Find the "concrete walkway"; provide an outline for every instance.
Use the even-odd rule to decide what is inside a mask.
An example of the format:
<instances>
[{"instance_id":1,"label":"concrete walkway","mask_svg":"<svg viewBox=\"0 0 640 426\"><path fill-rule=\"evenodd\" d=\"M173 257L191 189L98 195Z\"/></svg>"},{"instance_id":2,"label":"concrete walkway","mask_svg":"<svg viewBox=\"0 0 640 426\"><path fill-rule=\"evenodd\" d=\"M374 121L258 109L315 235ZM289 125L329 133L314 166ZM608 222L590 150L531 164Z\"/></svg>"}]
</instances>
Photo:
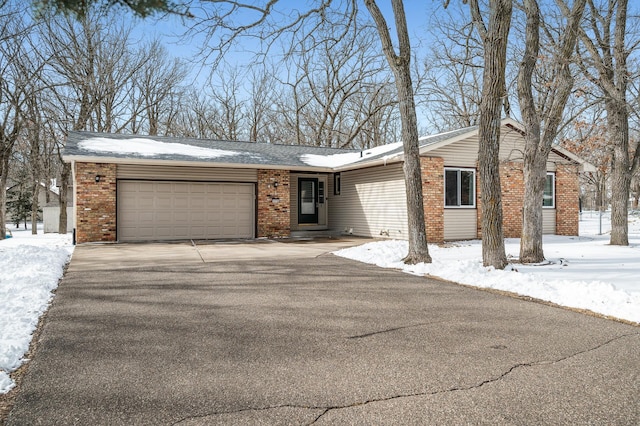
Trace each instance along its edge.
<instances>
[{"instance_id":1,"label":"concrete walkway","mask_svg":"<svg viewBox=\"0 0 640 426\"><path fill-rule=\"evenodd\" d=\"M15 407L8 419L8 425L158 425L265 424L640 424L640 328L560 309L362 264L325 254L342 246L359 244L359 239L320 242L272 242L200 244L157 244L87 245L77 247L70 266L50 310L35 357L31 362Z\"/></svg>"}]
</instances>

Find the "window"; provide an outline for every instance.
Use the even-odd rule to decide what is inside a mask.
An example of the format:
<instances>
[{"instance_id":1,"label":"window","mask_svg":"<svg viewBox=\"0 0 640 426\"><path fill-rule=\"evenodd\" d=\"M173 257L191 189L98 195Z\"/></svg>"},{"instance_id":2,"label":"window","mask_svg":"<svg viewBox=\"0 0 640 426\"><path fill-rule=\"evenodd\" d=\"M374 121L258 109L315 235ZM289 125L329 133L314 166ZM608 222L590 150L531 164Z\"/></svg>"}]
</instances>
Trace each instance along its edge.
<instances>
[{"instance_id":1,"label":"window","mask_svg":"<svg viewBox=\"0 0 640 426\"><path fill-rule=\"evenodd\" d=\"M475 207L475 169L461 169L445 168L445 207Z\"/></svg>"},{"instance_id":2,"label":"window","mask_svg":"<svg viewBox=\"0 0 640 426\"><path fill-rule=\"evenodd\" d=\"M341 189L341 172L340 174L339 172L334 174L334 195L340 195Z\"/></svg>"},{"instance_id":3,"label":"window","mask_svg":"<svg viewBox=\"0 0 640 426\"><path fill-rule=\"evenodd\" d=\"M550 208L555 208L555 173L547 173L545 183L543 197L543 207Z\"/></svg>"}]
</instances>

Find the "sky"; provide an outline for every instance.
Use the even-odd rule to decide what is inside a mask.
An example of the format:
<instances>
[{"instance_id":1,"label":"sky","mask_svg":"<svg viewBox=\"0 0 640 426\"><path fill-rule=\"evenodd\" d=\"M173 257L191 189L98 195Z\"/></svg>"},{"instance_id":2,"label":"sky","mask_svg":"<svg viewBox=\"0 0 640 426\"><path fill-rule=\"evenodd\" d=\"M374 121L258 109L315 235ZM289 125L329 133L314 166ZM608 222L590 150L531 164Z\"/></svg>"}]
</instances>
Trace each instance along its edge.
<instances>
[{"instance_id":1,"label":"sky","mask_svg":"<svg viewBox=\"0 0 640 426\"><path fill-rule=\"evenodd\" d=\"M162 40L166 48L176 57L193 60L205 42L203 35L197 35L193 37L181 37L191 24L190 20L175 16L171 16L160 18L153 17L145 19L128 17L134 25L134 34L143 39L149 40L156 37ZM405 2L405 11L413 48L416 52L423 50L431 37L428 32L428 24L431 16L435 13L442 13L442 4L438 1L418 1L410 0ZM226 56L226 62L233 66L243 66L251 63L253 56L246 51L257 50L258 43L244 37L239 45ZM296 8L302 10L306 8L299 5L313 4L313 1L290 0L282 0L278 2L280 10ZM394 31L393 18L390 2L385 0L378 2L381 9L387 20L391 31ZM369 16L364 4L359 4L363 16ZM207 74L207 68L195 70L198 75Z\"/></svg>"}]
</instances>

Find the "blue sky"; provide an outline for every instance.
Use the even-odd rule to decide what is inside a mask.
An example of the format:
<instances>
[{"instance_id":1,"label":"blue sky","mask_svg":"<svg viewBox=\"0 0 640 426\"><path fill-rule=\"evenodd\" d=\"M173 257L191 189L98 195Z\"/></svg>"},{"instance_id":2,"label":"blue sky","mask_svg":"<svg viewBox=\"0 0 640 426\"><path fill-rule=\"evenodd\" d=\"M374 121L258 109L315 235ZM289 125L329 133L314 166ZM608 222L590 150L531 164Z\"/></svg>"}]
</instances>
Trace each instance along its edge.
<instances>
[{"instance_id":1,"label":"blue sky","mask_svg":"<svg viewBox=\"0 0 640 426\"><path fill-rule=\"evenodd\" d=\"M190 23L178 17L167 17L162 19L147 19L131 18L135 25L134 32L143 39L159 38L165 43L165 47L175 56L187 59L192 58L198 51L203 39L197 36L191 40L181 40L178 36L184 33ZM442 3L436 0L427 1L407 0L405 4L405 10L414 49L418 50L426 45L428 38L427 28L430 16L442 10ZM249 40L244 39L236 52L231 52L226 61L232 64L246 62L250 59L248 53L240 51L249 49ZM301 7L302 2L294 0L280 0L279 5L280 10L287 8L297 8L303 10L307 4L314 4L309 0ZM393 27L393 16L389 0L381 0L379 5L385 15L389 26ZM362 16L368 16L365 6L361 3L360 7Z\"/></svg>"}]
</instances>

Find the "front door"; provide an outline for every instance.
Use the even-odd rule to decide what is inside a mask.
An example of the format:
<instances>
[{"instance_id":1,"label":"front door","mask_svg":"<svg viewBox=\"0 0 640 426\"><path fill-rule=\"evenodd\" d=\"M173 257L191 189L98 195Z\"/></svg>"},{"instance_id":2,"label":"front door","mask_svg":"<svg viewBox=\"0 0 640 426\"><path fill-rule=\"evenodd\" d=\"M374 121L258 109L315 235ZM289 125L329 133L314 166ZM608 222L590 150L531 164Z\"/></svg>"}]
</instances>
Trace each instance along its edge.
<instances>
[{"instance_id":1,"label":"front door","mask_svg":"<svg viewBox=\"0 0 640 426\"><path fill-rule=\"evenodd\" d=\"M299 178L298 183L298 224L318 224L318 178Z\"/></svg>"}]
</instances>

